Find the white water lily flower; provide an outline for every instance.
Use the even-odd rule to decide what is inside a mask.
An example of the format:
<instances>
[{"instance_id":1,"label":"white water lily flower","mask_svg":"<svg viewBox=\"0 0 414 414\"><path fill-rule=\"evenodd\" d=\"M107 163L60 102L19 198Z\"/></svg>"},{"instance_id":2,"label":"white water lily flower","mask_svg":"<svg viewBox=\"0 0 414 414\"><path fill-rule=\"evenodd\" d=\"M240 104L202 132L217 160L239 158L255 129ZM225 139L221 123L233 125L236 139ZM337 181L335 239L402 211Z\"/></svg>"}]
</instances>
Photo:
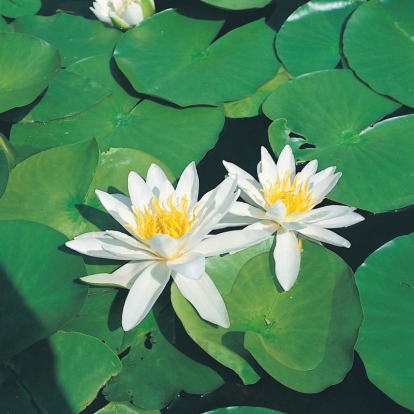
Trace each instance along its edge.
<instances>
[{"instance_id":1,"label":"white water lily flower","mask_svg":"<svg viewBox=\"0 0 414 414\"><path fill-rule=\"evenodd\" d=\"M284 290L289 291L297 279L300 267L301 255L300 244L297 237L298 233L304 238L317 242L323 242L342 247L350 247L350 242L328 229L333 228L346 227L364 220L362 216L354 212L355 208L346 206L333 205L314 209L335 186L342 173L335 173L335 166L316 173L318 164L317 159L310 162L296 175L295 161L290 146L285 146L276 164L266 149L262 147L261 154L261 161L257 167L259 182L246 172L232 163L223 161L230 177L237 178L239 187L241 191L241 198L248 203L236 202L232 207L222 222L223 227L248 225L246 229L258 229L267 231L269 235L276 233L276 246L274 251L275 271L278 280Z\"/></svg>"},{"instance_id":2,"label":"white water lily flower","mask_svg":"<svg viewBox=\"0 0 414 414\"><path fill-rule=\"evenodd\" d=\"M130 173L128 179L128 187L130 198L121 194L109 194L96 189L96 193L105 208L131 235L116 231L94 232L84 234L66 243L68 247L80 253L95 257L131 261L110 274L98 274L80 278L89 284L121 286L130 290L125 303L122 316L122 325L126 332L140 323L150 310L166 285L171 276L183 295L196 309L203 319L223 327L229 327L228 314L222 297L211 279L205 271L205 257L223 254L235 249L243 249L264 240L267 236L266 232L241 230L226 232L216 235L208 236L238 198L240 192L236 190L236 180L227 177L218 187L206 194L198 202L199 183L195 163L190 163L183 173L175 190L161 168L153 163L148 170L146 182L135 172Z\"/></svg>"},{"instance_id":3,"label":"white water lily flower","mask_svg":"<svg viewBox=\"0 0 414 414\"><path fill-rule=\"evenodd\" d=\"M96 0L90 8L97 18L108 25L123 29L128 29L134 27L144 19L154 14L155 10L154 0Z\"/></svg>"}]
</instances>

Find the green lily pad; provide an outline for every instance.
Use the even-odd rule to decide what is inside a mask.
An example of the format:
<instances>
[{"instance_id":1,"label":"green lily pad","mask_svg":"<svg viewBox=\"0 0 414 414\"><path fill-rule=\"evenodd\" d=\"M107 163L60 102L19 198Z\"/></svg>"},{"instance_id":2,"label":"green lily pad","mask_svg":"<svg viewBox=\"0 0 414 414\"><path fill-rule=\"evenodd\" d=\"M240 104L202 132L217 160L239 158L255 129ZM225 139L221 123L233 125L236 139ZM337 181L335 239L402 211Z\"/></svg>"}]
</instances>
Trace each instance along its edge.
<instances>
[{"instance_id":1,"label":"green lily pad","mask_svg":"<svg viewBox=\"0 0 414 414\"><path fill-rule=\"evenodd\" d=\"M246 377L242 370L249 362L246 349L262 367L279 382L300 392L319 392L330 385L340 382L353 364L353 349L362 319L362 314L357 290L349 267L337 256L328 250L306 240L303 244L302 263L298 281L289 292L284 292L276 281L270 252L257 255L245 263L241 262L238 276L229 295L223 295L229 313L231 325L229 329L215 328L202 320L191 306L184 300L174 285L172 291L172 304L190 336L204 349L223 364L236 371L244 381ZM244 367L239 360L245 360Z\"/></svg>"},{"instance_id":2,"label":"green lily pad","mask_svg":"<svg viewBox=\"0 0 414 414\"><path fill-rule=\"evenodd\" d=\"M1 152L5 155L7 163L8 169L8 171L11 171L15 166L17 162L17 154L14 147L13 146L7 138L1 133L0 134L0 152Z\"/></svg>"},{"instance_id":3,"label":"green lily pad","mask_svg":"<svg viewBox=\"0 0 414 414\"><path fill-rule=\"evenodd\" d=\"M96 291L93 287L89 293L88 298L84 306L78 314L61 328L65 332L78 332L98 338L103 342L117 354L121 353L120 352L124 336L124 332L121 325L121 316L126 294L126 290L106 289Z\"/></svg>"},{"instance_id":4,"label":"green lily pad","mask_svg":"<svg viewBox=\"0 0 414 414\"><path fill-rule=\"evenodd\" d=\"M414 398L411 391L414 384L414 357L412 351L412 344L414 340L414 259L413 255L414 247L414 234L394 239L381 247L368 257L364 263L357 269L356 276L357 284L360 291L364 314L364 322L361 328L356 348L364 363L369 379L382 391L399 404L414 411Z\"/></svg>"},{"instance_id":5,"label":"green lily pad","mask_svg":"<svg viewBox=\"0 0 414 414\"><path fill-rule=\"evenodd\" d=\"M61 70L54 82L50 85L41 99L27 115L22 119L21 123L48 122L54 120L76 115L88 109L102 100L111 94L111 90L92 80L68 71Z\"/></svg>"},{"instance_id":6,"label":"green lily pad","mask_svg":"<svg viewBox=\"0 0 414 414\"><path fill-rule=\"evenodd\" d=\"M206 414L283 414L282 412L273 410L266 408L260 407L240 406L236 406L234 407L229 407L221 408L203 413Z\"/></svg>"},{"instance_id":7,"label":"green lily pad","mask_svg":"<svg viewBox=\"0 0 414 414\"><path fill-rule=\"evenodd\" d=\"M224 103L224 106L226 117L231 118L238 118L253 117L261 114L262 112L261 108L264 101L269 95L274 90L291 79L291 77L282 66L275 77L262 86L252 95L243 99L236 101Z\"/></svg>"},{"instance_id":8,"label":"green lily pad","mask_svg":"<svg viewBox=\"0 0 414 414\"><path fill-rule=\"evenodd\" d=\"M22 16L29 15L33 15L37 13L40 9L42 4L40 0L0 0L0 15L2 15L11 18L16 18Z\"/></svg>"},{"instance_id":9,"label":"green lily pad","mask_svg":"<svg viewBox=\"0 0 414 414\"><path fill-rule=\"evenodd\" d=\"M79 311L85 302L87 294L87 287L73 281L85 274L85 267L81 258L67 253L67 249L61 248L68 239L53 229L41 224L27 221L11 220L0 222L0 237L4 242L0 251L0 312L2 316L0 326L0 337L1 359L4 360L28 347L34 343L53 334Z\"/></svg>"},{"instance_id":10,"label":"green lily pad","mask_svg":"<svg viewBox=\"0 0 414 414\"><path fill-rule=\"evenodd\" d=\"M274 50L274 41L275 33L262 19L238 28L232 31L210 44L217 35L223 23L220 13L212 9L201 13L197 8L197 12L188 10L167 10L156 14L125 34L119 42L114 53L117 64L137 91L168 100L182 106L186 106L202 104L219 105L223 102L237 100L253 94L258 88L275 76L279 67Z\"/></svg>"},{"instance_id":11,"label":"green lily pad","mask_svg":"<svg viewBox=\"0 0 414 414\"><path fill-rule=\"evenodd\" d=\"M130 334L130 351L122 360L123 369L117 376L110 380L102 392L109 401L120 402L132 400L133 404L148 410L156 410L165 407L179 392L184 391L193 394L202 394L214 390L224 383L223 378L216 372L218 368L212 359L194 344L177 321L171 306L167 306L155 320L153 311L151 311L140 325L134 329L132 339Z\"/></svg>"},{"instance_id":12,"label":"green lily pad","mask_svg":"<svg viewBox=\"0 0 414 414\"><path fill-rule=\"evenodd\" d=\"M202 0L203 2L219 8L234 10L240 10L256 8L262 8L272 2L272 0Z\"/></svg>"},{"instance_id":13,"label":"green lily pad","mask_svg":"<svg viewBox=\"0 0 414 414\"><path fill-rule=\"evenodd\" d=\"M10 31L8 25L6 21L3 17L0 16L0 32L8 32Z\"/></svg>"},{"instance_id":14,"label":"green lily pad","mask_svg":"<svg viewBox=\"0 0 414 414\"><path fill-rule=\"evenodd\" d=\"M374 124L379 120L399 107L395 102L375 93L361 83L347 70L328 70L298 77L274 91L264 103L263 109L267 116L273 119L283 118L276 121L269 127L269 137L273 150L278 154L286 144L291 145L297 160L302 161L318 159L320 169L335 165L343 174L334 190L329 193L330 199L372 212L382 212L407 206L414 203L414 152L408 150L412 145L410 135L414 125L414 117L410 115L393 118ZM289 138L290 131L305 138Z\"/></svg>"},{"instance_id":15,"label":"green lily pad","mask_svg":"<svg viewBox=\"0 0 414 414\"><path fill-rule=\"evenodd\" d=\"M0 113L16 107L23 106L33 101L55 78L59 72L61 63L61 59L58 51L49 44L44 41L25 34L17 33L0 33L0 73L2 74L0 78Z\"/></svg>"},{"instance_id":16,"label":"green lily pad","mask_svg":"<svg viewBox=\"0 0 414 414\"><path fill-rule=\"evenodd\" d=\"M361 3L360 1L348 0L338 2L330 0L312 0L297 9L285 22L279 30L276 40L276 47L279 57L288 71L294 76L298 76L307 73L327 69L334 69L340 60L340 44L343 27L348 17Z\"/></svg>"},{"instance_id":17,"label":"green lily pad","mask_svg":"<svg viewBox=\"0 0 414 414\"><path fill-rule=\"evenodd\" d=\"M414 48L413 42L414 30L414 3L410 0L385 0L365 3L353 14L346 25L343 37L343 50L350 66L362 80L379 93L390 96L404 104L413 107L414 103L414 74L413 70Z\"/></svg>"},{"instance_id":18,"label":"green lily pad","mask_svg":"<svg viewBox=\"0 0 414 414\"><path fill-rule=\"evenodd\" d=\"M160 165L169 177L174 177L160 161L149 155L135 150L127 149L116 149L102 155L98 160L99 154L96 142L92 140L77 144L55 148L45 151L30 158L21 163L12 170L9 177L9 183L3 196L0 200L0 219L22 219L34 221L45 224L63 233L70 238L88 231L118 229L116 222L101 206L94 192L95 189L112 192L127 192L127 177L129 172L133 170L144 176L152 162Z\"/></svg>"},{"instance_id":19,"label":"green lily pad","mask_svg":"<svg viewBox=\"0 0 414 414\"><path fill-rule=\"evenodd\" d=\"M160 410L147 410L139 408L128 402L115 403L111 403L96 412L96 414L161 414Z\"/></svg>"},{"instance_id":20,"label":"green lily pad","mask_svg":"<svg viewBox=\"0 0 414 414\"><path fill-rule=\"evenodd\" d=\"M63 60L62 65L65 67L72 63L87 57L100 54L111 53L116 43L122 35L120 31L105 27L100 21L94 20L89 20L82 17L63 13L58 13L52 16L26 16L16 19L13 24L15 31L30 34L39 38L45 40L54 46L60 51Z\"/></svg>"},{"instance_id":21,"label":"green lily pad","mask_svg":"<svg viewBox=\"0 0 414 414\"><path fill-rule=\"evenodd\" d=\"M7 186L8 178L9 174L8 161L6 156L1 147L0 150L0 197L2 196Z\"/></svg>"},{"instance_id":22,"label":"green lily pad","mask_svg":"<svg viewBox=\"0 0 414 414\"><path fill-rule=\"evenodd\" d=\"M117 356L104 344L98 339L78 333L71 333L57 332L54 336L39 342L13 358L10 364L16 375L17 380L24 386L38 412L43 412L69 414L78 413L93 401L101 387L114 375L120 371L121 364ZM14 399L14 395L10 395L9 399Z\"/></svg>"}]
</instances>

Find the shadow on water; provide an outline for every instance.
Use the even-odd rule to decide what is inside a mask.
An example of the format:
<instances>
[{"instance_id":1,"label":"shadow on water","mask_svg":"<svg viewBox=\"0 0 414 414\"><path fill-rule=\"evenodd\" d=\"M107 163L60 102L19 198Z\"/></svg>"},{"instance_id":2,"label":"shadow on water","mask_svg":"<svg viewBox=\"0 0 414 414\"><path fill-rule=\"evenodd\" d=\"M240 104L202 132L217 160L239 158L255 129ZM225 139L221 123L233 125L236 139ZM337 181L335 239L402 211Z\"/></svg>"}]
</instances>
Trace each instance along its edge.
<instances>
[{"instance_id":1,"label":"shadow on water","mask_svg":"<svg viewBox=\"0 0 414 414\"><path fill-rule=\"evenodd\" d=\"M6 268L0 267L0 402L0 414L73 414L73 410L65 398L64 394L56 380L56 366L54 354L47 339L41 339L48 335L45 329L35 315L29 308L11 281Z\"/></svg>"}]
</instances>

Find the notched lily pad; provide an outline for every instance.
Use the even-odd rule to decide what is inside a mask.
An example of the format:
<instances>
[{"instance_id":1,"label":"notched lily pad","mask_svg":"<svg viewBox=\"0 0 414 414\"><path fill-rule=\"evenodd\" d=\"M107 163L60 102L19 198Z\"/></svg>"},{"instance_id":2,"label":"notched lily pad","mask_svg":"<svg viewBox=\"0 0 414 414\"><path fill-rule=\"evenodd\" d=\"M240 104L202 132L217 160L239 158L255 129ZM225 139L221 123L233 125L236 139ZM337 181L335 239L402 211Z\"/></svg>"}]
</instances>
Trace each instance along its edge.
<instances>
[{"instance_id":1,"label":"notched lily pad","mask_svg":"<svg viewBox=\"0 0 414 414\"><path fill-rule=\"evenodd\" d=\"M251 379L255 360L271 375L281 383L300 392L318 392L330 385L340 382L352 365L353 357L353 349L362 317L358 294L350 269L340 258L328 250L313 243L304 242L301 268L298 280L290 292L284 292L276 281L270 252L258 254L247 262L242 258L240 264L240 271L229 295L223 295L229 313L231 325L229 329L215 328L203 321L179 293L178 289L173 286L172 297L173 306L190 336L204 349L223 364L236 371L246 383Z\"/></svg>"}]
</instances>

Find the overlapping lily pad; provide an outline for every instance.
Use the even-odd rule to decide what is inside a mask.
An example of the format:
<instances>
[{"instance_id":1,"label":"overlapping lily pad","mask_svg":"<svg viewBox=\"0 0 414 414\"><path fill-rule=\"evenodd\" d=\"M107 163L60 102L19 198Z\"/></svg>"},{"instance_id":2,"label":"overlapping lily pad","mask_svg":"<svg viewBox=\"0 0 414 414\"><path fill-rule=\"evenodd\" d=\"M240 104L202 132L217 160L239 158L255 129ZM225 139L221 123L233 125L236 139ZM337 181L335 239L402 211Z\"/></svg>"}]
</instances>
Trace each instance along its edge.
<instances>
[{"instance_id":1,"label":"overlapping lily pad","mask_svg":"<svg viewBox=\"0 0 414 414\"><path fill-rule=\"evenodd\" d=\"M9 27L8 27L7 23L4 18L0 16L0 32L7 32L9 31Z\"/></svg>"},{"instance_id":2,"label":"overlapping lily pad","mask_svg":"<svg viewBox=\"0 0 414 414\"><path fill-rule=\"evenodd\" d=\"M22 16L29 15L33 15L38 12L42 5L41 0L0 0L0 15L2 15L11 18L16 18Z\"/></svg>"},{"instance_id":3,"label":"overlapping lily pad","mask_svg":"<svg viewBox=\"0 0 414 414\"><path fill-rule=\"evenodd\" d=\"M204 2L213 6L225 9L238 10L248 9L255 8L261 8L269 4L273 0L201 0Z\"/></svg>"},{"instance_id":4,"label":"overlapping lily pad","mask_svg":"<svg viewBox=\"0 0 414 414\"><path fill-rule=\"evenodd\" d=\"M362 80L379 93L390 96L406 105L414 107L414 74L413 70L414 48L413 40L414 32L414 3L410 0L388 0L384 1L370 1L360 7L351 17L346 26L343 37L343 49L350 66Z\"/></svg>"},{"instance_id":5,"label":"overlapping lily pad","mask_svg":"<svg viewBox=\"0 0 414 414\"><path fill-rule=\"evenodd\" d=\"M59 73L61 62L60 54L54 47L42 40L24 34L16 33L0 33L0 113L16 107L25 105L33 101L55 78Z\"/></svg>"},{"instance_id":6,"label":"overlapping lily pad","mask_svg":"<svg viewBox=\"0 0 414 414\"><path fill-rule=\"evenodd\" d=\"M13 358L11 366L16 374L17 381L21 383L31 398L32 403L38 412L44 412L68 414L79 413L93 401L101 387L114 375L121 370L121 364L117 356L104 344L96 338L78 333L67 333L59 332L48 339L39 342ZM14 399L15 395L9 395L7 399Z\"/></svg>"},{"instance_id":7,"label":"overlapping lily pad","mask_svg":"<svg viewBox=\"0 0 414 414\"><path fill-rule=\"evenodd\" d=\"M279 154L284 145L288 144L292 146L297 160L302 161L318 159L320 169L335 165L343 174L338 184L328 197L333 200L374 212L380 212L404 207L414 203L414 152L407 149L412 147L411 133L414 126L414 116L410 115L388 119L376 124L375 122L397 109L399 104L372 91L360 82L348 70L332 70L313 73L296 78L274 91L265 102L263 107L266 115L272 119L284 118L276 121L269 127L269 139L275 152ZM290 131L306 138L289 138Z\"/></svg>"},{"instance_id":8,"label":"overlapping lily pad","mask_svg":"<svg viewBox=\"0 0 414 414\"><path fill-rule=\"evenodd\" d=\"M246 263L243 258L238 264L240 271L229 295L223 295L229 313L231 325L229 329L217 328L203 321L191 306L184 300L174 285L172 289L172 300L174 308L192 338L204 349L223 364L235 370L245 382L251 382L254 359L270 374L281 383L301 392L318 392L330 385L340 382L352 365L353 357L353 349L362 317L358 294L350 269L340 258L326 249L309 242L304 242L301 268L298 280L290 292L286 292L275 282L274 269L270 253L262 253L252 258Z\"/></svg>"},{"instance_id":9,"label":"overlapping lily pad","mask_svg":"<svg viewBox=\"0 0 414 414\"><path fill-rule=\"evenodd\" d=\"M414 357L412 351L412 344L414 340L414 242L414 234L394 239L381 247L372 254L356 272L357 284L361 294L361 300L364 312L364 320L356 348L364 363L370 380L385 393L399 404L414 411L414 398L411 391L414 384Z\"/></svg>"},{"instance_id":10,"label":"overlapping lily pad","mask_svg":"<svg viewBox=\"0 0 414 414\"><path fill-rule=\"evenodd\" d=\"M26 16L16 19L13 24L15 31L30 34L39 38L45 40L54 46L60 51L63 60L62 65L65 67L72 63L87 57L107 53L111 53L118 40L123 34L119 31L106 27L99 21L86 19L82 17L63 13L59 13L52 16Z\"/></svg>"},{"instance_id":11,"label":"overlapping lily pad","mask_svg":"<svg viewBox=\"0 0 414 414\"><path fill-rule=\"evenodd\" d=\"M343 27L348 17L362 2L353 0L338 1L324 0L312 0L300 7L287 19L278 32L276 43L278 55L291 75L298 76L307 73L327 69L334 69L340 59L340 44Z\"/></svg>"},{"instance_id":12,"label":"overlapping lily pad","mask_svg":"<svg viewBox=\"0 0 414 414\"><path fill-rule=\"evenodd\" d=\"M214 410L206 412L205 414L284 414L279 411L275 411L270 409L261 407L239 406L238 407L234 406L236 407L231 407L221 408Z\"/></svg>"},{"instance_id":13,"label":"overlapping lily pad","mask_svg":"<svg viewBox=\"0 0 414 414\"><path fill-rule=\"evenodd\" d=\"M50 85L41 99L27 115L23 118L22 123L43 122L47 122L76 115L88 109L102 100L111 94L111 90L92 80L68 71L62 70L52 84Z\"/></svg>"},{"instance_id":14,"label":"overlapping lily pad","mask_svg":"<svg viewBox=\"0 0 414 414\"><path fill-rule=\"evenodd\" d=\"M214 390L224 383L223 378L216 372L218 367L214 365L214 361L200 349L194 347L193 341L185 335L170 305L162 311L157 310L158 317L154 319L154 311L150 312L144 320L133 332L133 336L130 336L130 351L122 360L123 369L117 376L109 381L103 392L108 400L118 402L132 400L134 405L145 409L154 410L164 408L179 392L184 391L194 394L202 394Z\"/></svg>"},{"instance_id":15,"label":"overlapping lily pad","mask_svg":"<svg viewBox=\"0 0 414 414\"><path fill-rule=\"evenodd\" d=\"M139 408L128 402L122 402L118 403L110 403L106 406L100 410L95 413L98 414L159 414L162 413L158 410L154 411L155 410L147 410Z\"/></svg>"},{"instance_id":16,"label":"overlapping lily pad","mask_svg":"<svg viewBox=\"0 0 414 414\"><path fill-rule=\"evenodd\" d=\"M3 150L0 147L0 197L1 197L5 190L7 185L9 173L8 163L7 158Z\"/></svg>"},{"instance_id":17,"label":"overlapping lily pad","mask_svg":"<svg viewBox=\"0 0 414 414\"><path fill-rule=\"evenodd\" d=\"M276 75L279 65L275 55L274 44L275 33L263 19L238 28L228 33L210 45L218 33L223 23L222 14L211 9L200 15L194 11L177 9L161 12L144 21L137 27L127 32L118 43L114 53L117 64L137 91L168 100L182 106L202 104L219 105L223 102L237 100L253 94L258 88Z\"/></svg>"},{"instance_id":18,"label":"overlapping lily pad","mask_svg":"<svg viewBox=\"0 0 414 414\"><path fill-rule=\"evenodd\" d=\"M63 324L69 320L78 312L85 302L87 294L87 287L74 281L86 273L85 267L81 258L70 254L63 248L67 238L53 229L42 224L26 221L11 220L0 222L0 237L3 242L0 251L0 311L2 315L0 326L0 358L4 360L28 347L34 343L55 333Z\"/></svg>"},{"instance_id":19,"label":"overlapping lily pad","mask_svg":"<svg viewBox=\"0 0 414 414\"><path fill-rule=\"evenodd\" d=\"M10 174L7 189L0 201L0 219L22 219L34 221L48 225L63 233L69 238L88 231L117 229L117 223L103 209L94 193L95 189L112 192L127 192L127 177L129 172L133 170L145 176L150 163L156 163L164 169L169 177L173 177L171 173L160 161L149 155L135 150L127 149L120 149L111 151L100 156L95 140L76 144L52 149L36 155L24 161L14 168Z\"/></svg>"}]
</instances>

